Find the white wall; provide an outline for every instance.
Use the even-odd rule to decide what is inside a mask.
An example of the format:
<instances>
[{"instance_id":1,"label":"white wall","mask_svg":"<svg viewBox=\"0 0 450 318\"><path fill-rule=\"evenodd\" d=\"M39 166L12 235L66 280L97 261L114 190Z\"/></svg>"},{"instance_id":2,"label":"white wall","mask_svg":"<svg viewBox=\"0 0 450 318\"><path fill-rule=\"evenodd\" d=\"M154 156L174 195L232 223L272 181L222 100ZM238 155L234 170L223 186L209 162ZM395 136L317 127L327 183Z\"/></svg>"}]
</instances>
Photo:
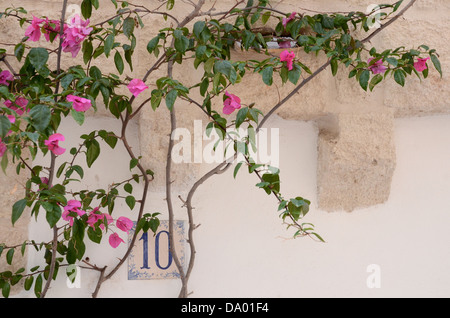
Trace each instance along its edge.
<instances>
[{"instance_id":1,"label":"white wall","mask_svg":"<svg viewBox=\"0 0 450 318\"><path fill-rule=\"evenodd\" d=\"M300 195L310 199L313 203L312 209L304 220L315 224L317 231L328 242L319 243L307 238L291 239L292 231L286 230L278 216L275 198L254 187L258 180L243 170L233 180L232 169L223 175L213 177L200 188L194 200L195 223L202 225L195 231L197 258L190 285L194 297L448 297L450 293L450 251L447 246L450 241L450 203L449 199L450 179L450 116L397 119L395 123L397 165L392 184L391 196L385 204L351 212L324 212L316 208L317 129L313 123L297 122L273 118L268 125L280 128L281 149L280 162L283 195L288 198ZM99 297L177 297L180 285L178 280L127 281L127 269L124 265L112 279L103 284ZM81 288L68 289L64 272L52 286L48 297L89 297L96 285L97 272L84 270L81 277ZM115 170L115 163L121 161L126 168L126 156L111 157L104 153L94 168L98 174L86 176L87 182L94 188L126 175L127 171ZM112 251L106 241L100 245L91 244L86 254L96 265L112 267L124 251L125 246ZM366 282L370 274L366 268L373 263L380 266L381 288L368 288ZM165 211L164 194L151 192L149 196L151 211ZM42 214L40 225L30 224L30 237L38 240L42 233L50 232ZM90 118L84 128L88 131L110 125L113 120L100 118ZM72 122L68 122L63 130L69 133L78 127ZM30 267L42 258L30 253L29 260ZM184 217L180 202L175 202L178 218ZM129 216L128 208L124 206L120 213ZM137 127L133 127L137 145ZM15 297L23 297L29 295L21 293Z\"/></svg>"}]
</instances>

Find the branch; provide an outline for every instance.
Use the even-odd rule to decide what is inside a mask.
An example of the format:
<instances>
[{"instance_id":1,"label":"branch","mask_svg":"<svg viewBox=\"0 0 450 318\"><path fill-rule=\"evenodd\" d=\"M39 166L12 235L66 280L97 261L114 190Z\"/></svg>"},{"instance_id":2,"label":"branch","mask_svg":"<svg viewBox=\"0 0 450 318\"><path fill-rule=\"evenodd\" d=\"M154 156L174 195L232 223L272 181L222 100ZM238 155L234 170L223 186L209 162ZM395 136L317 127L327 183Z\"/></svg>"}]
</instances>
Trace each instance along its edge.
<instances>
[{"instance_id":1,"label":"branch","mask_svg":"<svg viewBox=\"0 0 450 318\"><path fill-rule=\"evenodd\" d=\"M55 268L56 256L57 252L58 234L58 229L56 225L53 228L52 256L50 266L49 275L44 288L40 296L43 299L46 295L50 286ZM60 25L60 41L58 50L57 65L57 69L56 73L59 75L61 67L61 62L62 46L63 42L62 37L64 30L64 24L65 16L67 5L68 0L64 0L61 14ZM51 164L49 174L49 179L48 186L50 189L53 183L56 157L51 151ZM55 95L57 95L59 90L59 79L56 84Z\"/></svg>"},{"instance_id":2,"label":"branch","mask_svg":"<svg viewBox=\"0 0 450 318\"><path fill-rule=\"evenodd\" d=\"M166 199L169 217L169 233L170 247L173 259L179 272L182 285L179 295L180 298L186 298L188 294L187 289L187 285L188 281L185 275L184 270L178 257L176 251L174 244L173 231L174 214L172 200L172 193L171 166L172 160L171 156L174 142L173 143L172 134L176 127L176 117L175 108L173 108L170 113L171 127L171 131L169 137L169 142L166 166ZM177 26L179 28L184 26L195 18L199 14L200 10L204 4L206 0L199 0L192 12ZM168 77L172 78L173 65L173 61L168 61ZM172 39L171 47L174 45L174 40Z\"/></svg>"}]
</instances>

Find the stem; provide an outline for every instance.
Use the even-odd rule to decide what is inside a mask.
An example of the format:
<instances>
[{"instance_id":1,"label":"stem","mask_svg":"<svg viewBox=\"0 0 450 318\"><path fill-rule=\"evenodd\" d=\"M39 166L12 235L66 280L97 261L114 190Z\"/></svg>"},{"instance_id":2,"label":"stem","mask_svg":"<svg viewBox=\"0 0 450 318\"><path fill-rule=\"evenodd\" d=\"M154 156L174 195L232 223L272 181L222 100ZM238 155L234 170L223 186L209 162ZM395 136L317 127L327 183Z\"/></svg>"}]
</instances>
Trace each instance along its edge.
<instances>
[{"instance_id":1,"label":"stem","mask_svg":"<svg viewBox=\"0 0 450 318\"><path fill-rule=\"evenodd\" d=\"M50 286L55 268L56 258L58 239L58 229L56 225L53 228L52 256L50 266L49 275L44 288L40 296L41 298L45 298L46 295ZM62 37L64 29L64 24L65 16L67 5L68 0L64 0L62 9L61 13L60 26L60 41L58 50L57 63L57 68L56 73L59 75L61 68L62 42L63 43ZM49 178L48 187L51 188L53 183L55 168L56 159L56 155L51 151L51 163L49 173ZM59 90L59 79L56 84L55 95L57 95Z\"/></svg>"},{"instance_id":2,"label":"stem","mask_svg":"<svg viewBox=\"0 0 450 318\"><path fill-rule=\"evenodd\" d=\"M131 252L137 238L138 233L135 232L128 248L124 256L120 260L118 264L113 268L109 274L105 276L106 266L102 271L100 276L95 290L93 294L92 293L93 299L97 297L102 283L107 280L111 278L123 264L127 259ZM140 162L137 166L141 172L143 176L144 182L144 187L139 211L138 215L137 222L141 219L143 215L147 197L150 181L145 169ZM137 159L130 146L126 137L126 131L129 122L131 118L129 113L127 113L123 121L122 130L122 134L121 139L129 155L133 159Z\"/></svg>"},{"instance_id":3,"label":"stem","mask_svg":"<svg viewBox=\"0 0 450 318\"><path fill-rule=\"evenodd\" d=\"M179 272L182 285L179 295L179 298L187 298L188 292L188 286L187 288L188 280L180 261L176 253L176 250L174 245L173 230L174 214L173 209L172 198L171 166L172 160L171 156L173 145L172 133L176 128L176 119L175 108L173 108L170 115L171 121L171 131L169 137L169 143L166 166L166 199L169 217L169 237L172 256ZM176 27L181 28L198 16L201 9L205 2L205 0L199 0L193 11ZM168 61L168 77L172 77L173 65L173 61ZM189 231L191 234L191 225L193 225L191 218L190 219L190 227ZM195 254L195 249L190 252ZM172 47L174 44L174 40L172 40Z\"/></svg>"}]
</instances>

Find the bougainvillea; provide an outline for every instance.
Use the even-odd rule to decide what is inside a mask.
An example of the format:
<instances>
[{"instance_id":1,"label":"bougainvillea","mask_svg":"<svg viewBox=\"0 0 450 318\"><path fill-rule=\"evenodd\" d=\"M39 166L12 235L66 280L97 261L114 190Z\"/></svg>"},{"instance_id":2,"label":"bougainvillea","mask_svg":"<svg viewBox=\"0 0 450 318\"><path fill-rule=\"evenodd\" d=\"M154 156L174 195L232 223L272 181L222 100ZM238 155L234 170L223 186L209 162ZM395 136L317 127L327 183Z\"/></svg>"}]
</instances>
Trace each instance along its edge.
<instances>
[{"instance_id":1,"label":"bougainvillea","mask_svg":"<svg viewBox=\"0 0 450 318\"><path fill-rule=\"evenodd\" d=\"M146 199L150 182L156 177L150 167L145 167L129 143L126 132L129 124L144 107L150 107L155 111L170 111L170 130L176 130L175 109L177 100L187 101L202 110L209 122L207 129L217 131L221 139L229 141L243 159L235 165L234 176L244 165L258 180L257 187L275 198L280 216L289 228L295 228L294 237L309 237L323 241L311 223L301 221L309 211L310 201L300 196L285 198L281 195L280 179L281 173L278 167L257 164L251 156L250 145L254 145L255 135L270 116L318 74L329 68L334 76L339 70L347 72L362 89L372 91L381 81L392 79L402 87L410 74L426 79L431 65L441 74L437 52L425 45L409 49L402 47L379 51L374 47L368 47L370 39L402 15L416 0L411 1L402 8L403 1L378 6L385 11L380 22L387 21L377 30L370 32L370 14L360 12L303 14L296 12L282 12L271 7L268 0L237 1L230 9L222 12L202 11L205 0L199 0L181 22L170 13L176 1L170 0L155 10L122 1L111 0L118 10L103 23L91 24L92 14L101 7L99 0L82 0L82 17L76 15L66 22L65 15L68 0L62 0L62 17L30 16L24 8L6 8L1 17L23 27L24 38L13 45L14 51L6 55L9 47L0 49L3 61L12 57L22 64L19 71L6 66L0 73L0 94L4 106L0 107L0 153L2 169L15 164L17 173L28 173L25 196L12 206L12 225L26 212L37 217L41 211L52 230L53 241L37 243L31 239L15 246L0 245L0 252L10 265L17 249L24 251L27 246L33 246L44 254L46 266L0 273L0 287L5 297L9 297L10 287L24 279L24 289L32 289L38 298L45 296L61 265L85 261L86 239L99 244L106 235L110 246L115 249L125 243L124 239L136 222L136 231L125 254L108 274L106 267L90 266L101 274L94 294L95 298L102 283L111 277L127 258L139 232L156 231L160 223L159 212L146 212ZM129 157L130 178L113 183L104 189L72 190L72 184L83 179L86 170L76 160L84 159L88 170L98 158L102 147L115 148L118 142L122 143ZM245 80L246 73L260 74L263 85L271 86L276 75L284 85L292 85L291 91L265 115L258 108L258 101L244 101L232 93L232 86ZM110 112L120 125L119 135L101 128L81 136L77 145L69 144L59 131L62 118L71 117L82 126L88 109L97 109L99 103ZM148 67L146 75L140 79L121 77L126 62L132 70L136 44L135 29L152 28L152 23L144 24L144 16L170 20L170 25L162 29L147 44L148 54L156 56L156 62ZM194 230L192 199L195 192L205 180L228 169L232 164L225 160L194 183L184 203L189 221L190 262L187 270L180 266L177 257L173 254L182 282L180 297L187 297L189 279L195 259ZM189 65L203 72L202 81L190 87L173 77L172 70L176 63ZM294 46L306 53L323 53L328 59L318 69L312 70L295 56ZM232 61L230 52L237 47L244 51L253 50L267 55L262 61L249 60ZM111 74L92 64L93 60L113 54L117 73ZM132 210L137 206L138 213L132 217L116 217L114 213L116 200L123 200ZM166 182L169 225L173 220L171 182ZM232 128L247 127L249 133L238 140L229 134ZM83 64L60 64L63 53L73 58L82 56ZM274 31L264 35L254 25L272 23ZM169 142L166 180L170 180L172 140ZM32 164L38 153L48 161L46 167ZM276 55L270 54L268 42L279 42ZM134 105L136 97L148 93L149 97L139 106ZM352 30L362 30L369 33L366 38L358 38ZM52 53L56 55L56 67L50 68L49 57ZM154 71L167 66L167 74L157 77ZM143 191L137 194L132 184L141 182ZM119 93L121 86L128 87L129 96ZM223 108L216 112L212 106L215 102ZM67 162L60 158L63 154L71 157Z\"/></svg>"}]
</instances>

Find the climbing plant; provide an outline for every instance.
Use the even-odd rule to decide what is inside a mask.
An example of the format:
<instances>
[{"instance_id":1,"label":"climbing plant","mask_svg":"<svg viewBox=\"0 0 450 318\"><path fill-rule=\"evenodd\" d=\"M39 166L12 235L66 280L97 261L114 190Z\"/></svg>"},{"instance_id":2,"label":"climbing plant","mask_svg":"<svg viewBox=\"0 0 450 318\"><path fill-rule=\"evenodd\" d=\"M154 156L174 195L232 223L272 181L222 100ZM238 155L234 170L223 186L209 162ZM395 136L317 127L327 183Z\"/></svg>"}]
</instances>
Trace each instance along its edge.
<instances>
[{"instance_id":1,"label":"climbing plant","mask_svg":"<svg viewBox=\"0 0 450 318\"><path fill-rule=\"evenodd\" d=\"M179 3L174 0L152 1L145 5L137 5L127 1L111 0L116 10L108 19L96 22L96 13L102 6L98 0L82 0L81 15L66 16L67 0L61 0L61 17L31 16L24 7L3 8L0 15L13 28L23 28L23 38L16 43L2 43L0 83L0 155L2 171L13 164L18 174L27 174L23 197L11 207L12 227L25 212L36 218L45 218L53 237L49 242L37 242L31 238L16 245L0 244L0 254L9 264L28 248L34 248L43 255L45 266L30 264L30 268L0 272L0 287L5 298L9 296L11 286L23 282L24 289L34 293L38 297L45 297L51 284L65 267L82 262L88 268L99 272L99 279L92 296L97 296L103 282L111 278L127 259L139 232L156 232L160 224L160 212L148 210L146 200L151 182L157 177L166 180L166 195L170 240L173 240L173 209L171 180L173 140L170 136L167 152L166 175L156 175L131 146L127 133L130 123L137 118L144 108L152 108L154 112L170 112L170 125L172 133L177 127L175 110L179 101L187 102L202 111L209 123L206 127L208 134L214 132L234 150L234 158L242 158L235 164L225 160L196 181L183 201L188 220L189 263L186 270L181 264L172 243L171 253L179 272L182 285L179 297L187 297L189 279L195 263L194 225L192 200L196 192L206 180L234 166L234 177L244 168L258 179L256 186L275 198L274 209L295 237L308 237L323 242L313 224L303 222L311 202L300 195L289 199L282 195L280 168L257 163L251 155L256 136L268 118L320 73L328 69L333 76L344 71L364 90L373 91L381 82L391 80L404 87L408 75L426 79L432 66L442 75L438 53L424 44L414 48L399 47L380 51L370 45L370 40L399 17L414 4L415 0L405 4L401 1L378 6L375 12L350 11L345 13L315 12L300 8L292 12L283 12L273 7L269 0L241 0L230 3L228 10L220 11L200 0L192 4L192 10L182 17L176 16L172 9ZM129 157L130 177L96 190L75 190L105 147L116 150L117 143L122 143ZM272 86L276 77L291 91L265 114L259 109L258 100L243 100L233 92L233 86L245 82L247 74L259 74L262 85ZM60 128L66 118L71 118L83 126L88 110L103 107L118 121L119 133L101 127L89 133L81 134L76 144L68 144ZM126 243L124 237L134 226L136 221L136 227L129 248L113 269L90 264L86 257L87 240L97 243L107 239L112 249ZM130 78L125 71L126 64L133 71L136 50L139 44L135 33L139 28L155 35L146 45L150 60L154 61L142 78ZM199 82L189 86L173 75L173 70L178 64L187 65L203 73ZM326 58L324 64L314 70L299 58L298 48L305 53ZM255 51L266 57L261 60L232 60L232 50ZM138 212L128 217L115 217L115 203L122 199L130 209ZM100 58L114 61L116 72L110 73L92 63ZM167 27L155 31L149 18L167 20ZM237 139L230 131L243 127L247 133ZM73 58L73 63L62 63L63 55ZM35 162L40 155L47 163L41 166ZM166 71L164 76L156 75L163 67ZM138 96L146 98L140 103L136 102ZM379 26L374 29L374 15ZM50 63L52 55L57 63Z\"/></svg>"}]
</instances>

